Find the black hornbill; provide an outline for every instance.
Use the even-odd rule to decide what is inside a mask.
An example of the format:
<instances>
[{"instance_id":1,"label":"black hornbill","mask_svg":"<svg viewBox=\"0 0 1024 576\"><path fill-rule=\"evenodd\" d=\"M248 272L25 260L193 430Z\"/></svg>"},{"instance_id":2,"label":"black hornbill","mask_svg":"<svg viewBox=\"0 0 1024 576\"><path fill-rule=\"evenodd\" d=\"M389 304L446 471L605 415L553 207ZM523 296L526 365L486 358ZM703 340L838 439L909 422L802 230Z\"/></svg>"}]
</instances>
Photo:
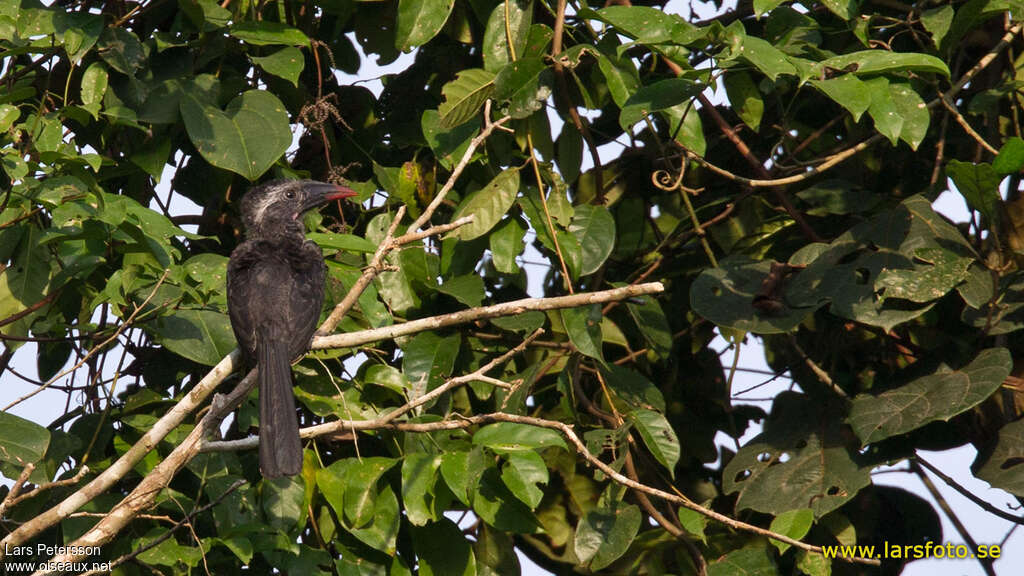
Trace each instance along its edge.
<instances>
[{"instance_id":1,"label":"black hornbill","mask_svg":"<svg viewBox=\"0 0 1024 576\"><path fill-rule=\"evenodd\" d=\"M299 474L302 466L301 444L292 386L291 363L307 351L319 318L323 301L326 269L320 247L305 238L302 214L330 201L356 195L346 187L306 180L294 181L277 180L251 188L241 201L241 211L246 231L246 240L235 248L230 257L227 274L227 301L233 330L246 363L258 366L259 396L260 401L259 458L261 473L267 477Z\"/></svg>"}]
</instances>

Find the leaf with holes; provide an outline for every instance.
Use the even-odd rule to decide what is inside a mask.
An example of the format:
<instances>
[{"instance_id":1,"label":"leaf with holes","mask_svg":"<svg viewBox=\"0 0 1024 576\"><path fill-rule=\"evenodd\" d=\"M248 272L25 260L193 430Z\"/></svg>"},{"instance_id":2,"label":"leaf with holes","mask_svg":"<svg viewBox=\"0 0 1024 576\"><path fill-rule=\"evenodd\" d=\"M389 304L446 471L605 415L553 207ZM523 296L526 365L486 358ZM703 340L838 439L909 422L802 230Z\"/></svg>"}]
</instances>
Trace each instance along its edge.
<instances>
[{"instance_id":1,"label":"leaf with holes","mask_svg":"<svg viewBox=\"0 0 1024 576\"><path fill-rule=\"evenodd\" d=\"M945 421L979 404L997 390L1010 372L1013 360L1005 348L991 348L982 351L971 363L958 371L942 370L878 395L862 394L854 398L847 421L864 445L914 430L930 422L938 420Z\"/></svg>"},{"instance_id":2,"label":"leaf with holes","mask_svg":"<svg viewBox=\"0 0 1024 576\"><path fill-rule=\"evenodd\" d=\"M882 298L898 298L917 303L925 303L942 297L967 277L967 271L974 259L960 256L948 250L933 247L918 249L915 253L916 258L930 265L920 266L915 264L914 268L884 269L875 281L875 291L884 290Z\"/></svg>"},{"instance_id":3,"label":"leaf with holes","mask_svg":"<svg viewBox=\"0 0 1024 576\"><path fill-rule=\"evenodd\" d=\"M823 406L819 401L795 392L783 392L775 398L771 412L764 426L764 431L740 449L723 471L723 491L728 494L738 493L736 510L751 509L774 515L795 509L811 507L817 520L852 499L860 490L870 484L870 465L855 461L856 448L847 444L848 433L843 430L843 414L837 407Z\"/></svg>"},{"instance_id":4,"label":"leaf with holes","mask_svg":"<svg viewBox=\"0 0 1024 576\"><path fill-rule=\"evenodd\" d=\"M755 296L772 270L770 261L755 262L731 258L722 261L719 267L706 269L693 283L690 290L690 301L692 310L717 325L743 331L764 334L788 332L801 323L805 317L825 302L794 306L785 299L779 299L780 307L772 311L762 311L753 306Z\"/></svg>"}]
</instances>

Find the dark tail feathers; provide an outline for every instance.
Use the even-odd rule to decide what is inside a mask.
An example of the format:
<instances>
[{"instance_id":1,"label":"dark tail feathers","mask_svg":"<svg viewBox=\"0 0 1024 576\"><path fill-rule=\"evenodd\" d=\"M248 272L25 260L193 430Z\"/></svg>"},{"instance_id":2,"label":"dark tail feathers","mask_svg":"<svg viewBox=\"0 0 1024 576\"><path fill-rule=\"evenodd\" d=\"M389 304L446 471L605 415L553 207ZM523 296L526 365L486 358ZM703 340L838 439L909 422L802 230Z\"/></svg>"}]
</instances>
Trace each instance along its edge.
<instances>
[{"instance_id":1,"label":"dark tail feathers","mask_svg":"<svg viewBox=\"0 0 1024 576\"><path fill-rule=\"evenodd\" d=\"M258 343L258 366L260 413L259 444L259 458L261 473L266 477L276 477L299 474L302 467L302 451L292 385L291 360L288 356L286 343L272 341Z\"/></svg>"}]
</instances>

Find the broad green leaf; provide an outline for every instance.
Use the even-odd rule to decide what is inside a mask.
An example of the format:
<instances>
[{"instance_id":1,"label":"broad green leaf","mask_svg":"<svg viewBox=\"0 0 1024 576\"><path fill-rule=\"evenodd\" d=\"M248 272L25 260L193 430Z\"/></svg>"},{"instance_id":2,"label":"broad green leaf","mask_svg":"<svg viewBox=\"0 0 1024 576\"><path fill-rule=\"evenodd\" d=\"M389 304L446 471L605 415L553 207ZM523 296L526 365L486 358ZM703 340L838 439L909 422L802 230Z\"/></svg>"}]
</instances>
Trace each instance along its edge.
<instances>
[{"instance_id":1,"label":"broad green leaf","mask_svg":"<svg viewBox=\"0 0 1024 576\"><path fill-rule=\"evenodd\" d=\"M112 68L117 71L130 76L134 75L135 71L142 67L146 59L144 48L136 36L125 28L112 26L104 29L100 37L98 53L105 62Z\"/></svg>"},{"instance_id":2,"label":"broad green leaf","mask_svg":"<svg viewBox=\"0 0 1024 576\"><path fill-rule=\"evenodd\" d=\"M933 73L949 77L949 70L945 63L937 57L926 54L901 52L895 52L879 49L854 52L826 59L818 63L815 67L815 75L819 77L826 67L840 70L844 70L851 66L855 66L852 72L858 76L865 75L906 72Z\"/></svg>"},{"instance_id":3,"label":"broad green leaf","mask_svg":"<svg viewBox=\"0 0 1024 576\"><path fill-rule=\"evenodd\" d=\"M502 218L514 203L519 191L520 177L518 169L508 169L502 171L484 187L469 195L460 205L453 216L452 220L471 215L475 220L457 229L454 234L463 240L471 240L482 236L491 230Z\"/></svg>"},{"instance_id":4,"label":"broad green leaf","mask_svg":"<svg viewBox=\"0 0 1024 576\"><path fill-rule=\"evenodd\" d=\"M452 169L462 158L479 129L477 125L467 122L450 129L441 128L440 116L437 110L425 110L421 119L421 129L426 140L438 161L447 169Z\"/></svg>"},{"instance_id":5,"label":"broad green leaf","mask_svg":"<svg viewBox=\"0 0 1024 576\"><path fill-rule=\"evenodd\" d=\"M796 553L797 560L796 565L797 569L808 576L831 576L831 564L832 560L821 554L800 549Z\"/></svg>"},{"instance_id":6,"label":"broad green leaf","mask_svg":"<svg viewBox=\"0 0 1024 576\"><path fill-rule=\"evenodd\" d=\"M263 57L249 56L253 62L266 72L289 81L294 86L298 87L298 80L305 64L305 60L300 50L292 46L286 46Z\"/></svg>"},{"instance_id":7,"label":"broad green leaf","mask_svg":"<svg viewBox=\"0 0 1024 576\"><path fill-rule=\"evenodd\" d=\"M440 511L435 508L436 504L435 485L441 461L441 456L422 453L407 453L403 461L402 468L402 499L407 518L414 526L423 526L432 521L440 520Z\"/></svg>"},{"instance_id":8,"label":"broad green leaf","mask_svg":"<svg viewBox=\"0 0 1024 576\"><path fill-rule=\"evenodd\" d=\"M556 141L557 151L554 159L565 182L571 184L579 177L583 154L583 140L581 134L571 122L565 122L559 136Z\"/></svg>"},{"instance_id":9,"label":"broad green leaf","mask_svg":"<svg viewBox=\"0 0 1024 576\"><path fill-rule=\"evenodd\" d=\"M707 542L707 538L705 534L705 529L709 521L708 517L698 512L687 508L679 507L676 512L677 517L681 526L687 533L705 543Z\"/></svg>"},{"instance_id":10,"label":"broad green leaf","mask_svg":"<svg viewBox=\"0 0 1024 576\"><path fill-rule=\"evenodd\" d=\"M574 541L576 555L582 564L589 565L590 570L597 571L609 565L624 554L636 536L642 522L642 513L637 506L623 502L615 502L611 506L591 509L578 523Z\"/></svg>"},{"instance_id":11,"label":"broad green leaf","mask_svg":"<svg viewBox=\"0 0 1024 576\"><path fill-rule=\"evenodd\" d=\"M787 391L776 396L763 432L743 446L723 470L723 491L727 494L738 493L736 510L751 509L774 515L795 509L809 507L814 511L815 518L820 518L852 499L871 482L871 465L858 463L855 459L856 450L847 446L848 431L844 429L843 415L838 406L823 406L820 402L805 395Z\"/></svg>"},{"instance_id":12,"label":"broad green leaf","mask_svg":"<svg viewBox=\"0 0 1024 576\"><path fill-rule=\"evenodd\" d=\"M98 113L102 103L103 97L106 92L108 84L108 74L104 66L99 62L93 62L86 70L83 74L81 82L81 98L83 103L83 107L91 113L94 119L98 117Z\"/></svg>"},{"instance_id":13,"label":"broad green leaf","mask_svg":"<svg viewBox=\"0 0 1024 576\"><path fill-rule=\"evenodd\" d=\"M403 271L400 267L397 271L385 271L378 276L377 281L381 295L384 301L391 310L400 314L418 305L420 301ZM376 244L382 242L393 217L390 213L383 213L374 217L367 226L366 239ZM397 260L393 255L388 261L393 264Z\"/></svg>"},{"instance_id":14,"label":"broad green leaf","mask_svg":"<svg viewBox=\"0 0 1024 576\"><path fill-rule=\"evenodd\" d=\"M841 19L848 20L857 13L857 4L856 0L822 0L822 4Z\"/></svg>"},{"instance_id":15,"label":"broad green leaf","mask_svg":"<svg viewBox=\"0 0 1024 576\"><path fill-rule=\"evenodd\" d=\"M324 249L337 251L370 254L375 252L378 246L372 242L362 237L350 234L320 233L311 233L307 236Z\"/></svg>"},{"instance_id":16,"label":"broad green leaf","mask_svg":"<svg viewBox=\"0 0 1024 576\"><path fill-rule=\"evenodd\" d=\"M544 313L537 311L528 311L524 313L512 316L496 318L491 319L490 322L501 329L516 332L530 333L534 331L545 324L547 318Z\"/></svg>"},{"instance_id":17,"label":"broad green leaf","mask_svg":"<svg viewBox=\"0 0 1024 576\"><path fill-rule=\"evenodd\" d=\"M584 276L594 273L602 266L614 248L615 240L615 221L606 207L587 204L575 207L569 231L577 237L581 247L581 261L580 274Z\"/></svg>"},{"instance_id":18,"label":"broad green leaf","mask_svg":"<svg viewBox=\"0 0 1024 576\"><path fill-rule=\"evenodd\" d=\"M522 502L532 510L538 506L543 496L543 491L538 485L548 484L549 477L548 470L542 457L536 451L514 451L506 454L506 462L502 469L501 478L508 489Z\"/></svg>"},{"instance_id":19,"label":"broad green leaf","mask_svg":"<svg viewBox=\"0 0 1024 576\"><path fill-rule=\"evenodd\" d=\"M765 15L781 4L785 0L754 0L753 4L754 16L760 16Z\"/></svg>"},{"instance_id":20,"label":"broad green leaf","mask_svg":"<svg viewBox=\"0 0 1024 576\"><path fill-rule=\"evenodd\" d=\"M215 107L200 101L190 94L183 95L180 102L181 113L190 139L206 161L215 166L234 172L254 181L270 168L286 151L292 140L288 114L283 104L270 92L259 90L250 90L233 99L224 112Z\"/></svg>"},{"instance_id":21,"label":"broad green leaf","mask_svg":"<svg viewBox=\"0 0 1024 576\"><path fill-rule=\"evenodd\" d=\"M514 535L495 530L484 524L476 534L477 539L473 546L474 554L479 566L478 570L481 575L486 576L519 575L522 571L514 544Z\"/></svg>"},{"instance_id":22,"label":"broad green leaf","mask_svg":"<svg viewBox=\"0 0 1024 576\"><path fill-rule=\"evenodd\" d=\"M921 23L930 34L936 47L941 45L945 36L949 30L954 17L954 10L952 5L948 4L922 11L920 17Z\"/></svg>"},{"instance_id":23,"label":"broad green leaf","mask_svg":"<svg viewBox=\"0 0 1024 576\"><path fill-rule=\"evenodd\" d=\"M406 53L413 48L425 44L435 37L444 26L455 4L455 0L399 0L397 19L397 28L395 34L395 47Z\"/></svg>"},{"instance_id":24,"label":"broad green leaf","mask_svg":"<svg viewBox=\"0 0 1024 576\"><path fill-rule=\"evenodd\" d=\"M1003 175L1012 174L1020 171L1024 166L1024 140L1015 136L1007 139L1001 148L992 163L992 167L996 173Z\"/></svg>"},{"instance_id":25,"label":"broad green leaf","mask_svg":"<svg viewBox=\"0 0 1024 576\"><path fill-rule=\"evenodd\" d=\"M494 89L494 75L490 72L480 69L467 69L458 73L455 80L449 82L442 87L442 93L444 100L439 107L440 125L441 129L450 129L465 123L477 114Z\"/></svg>"},{"instance_id":26,"label":"broad green leaf","mask_svg":"<svg viewBox=\"0 0 1024 576\"><path fill-rule=\"evenodd\" d=\"M881 199L878 195L851 182L843 180L824 180L796 193L800 199L812 206L806 213L815 216L855 214L865 212L876 206Z\"/></svg>"},{"instance_id":27,"label":"broad green leaf","mask_svg":"<svg viewBox=\"0 0 1024 576\"><path fill-rule=\"evenodd\" d=\"M403 346L403 373L412 387L411 394L414 399L442 384L452 373L453 366L460 347L461 335L455 334L445 337L440 336L432 332L422 332L411 339L408 343Z\"/></svg>"},{"instance_id":28,"label":"broad green leaf","mask_svg":"<svg viewBox=\"0 0 1024 576\"><path fill-rule=\"evenodd\" d=\"M291 531L305 515L304 496L305 489L300 477L281 477L277 478L266 478L263 483L262 498L263 510L271 527L284 531Z\"/></svg>"},{"instance_id":29,"label":"broad green leaf","mask_svg":"<svg viewBox=\"0 0 1024 576\"><path fill-rule=\"evenodd\" d=\"M545 448L554 446L568 449L562 436L555 430L524 424L509 422L498 422L481 427L473 436L473 443L501 452L510 452Z\"/></svg>"},{"instance_id":30,"label":"broad green leaf","mask_svg":"<svg viewBox=\"0 0 1024 576\"><path fill-rule=\"evenodd\" d=\"M665 400L660 390L644 375L628 368L614 365L600 368L613 395L613 401L620 412L633 413L645 410L649 411L664 412L666 407Z\"/></svg>"},{"instance_id":31,"label":"broad green leaf","mask_svg":"<svg viewBox=\"0 0 1024 576\"><path fill-rule=\"evenodd\" d=\"M532 23L533 7L532 0L504 0L496 5L488 18L482 42L484 68L489 72L496 73L513 61L524 56Z\"/></svg>"},{"instance_id":32,"label":"broad green leaf","mask_svg":"<svg viewBox=\"0 0 1024 576\"><path fill-rule=\"evenodd\" d=\"M952 417L976 406L996 391L1009 374L1012 364L1009 352L1003 348L990 348L980 352L971 363L959 370L941 370L878 395L862 394L854 398L847 421L864 445L909 432L936 420L948 421Z\"/></svg>"},{"instance_id":33,"label":"broad green leaf","mask_svg":"<svg viewBox=\"0 0 1024 576\"><path fill-rule=\"evenodd\" d=\"M475 274L471 274L445 280L437 289L441 293L451 296L463 304L470 307L475 307L480 306L486 296L484 282L480 276Z\"/></svg>"},{"instance_id":34,"label":"broad green leaf","mask_svg":"<svg viewBox=\"0 0 1024 576\"><path fill-rule=\"evenodd\" d=\"M992 487L1002 489L1019 496L1024 495L1024 420L1018 420L1005 425L999 430L998 435L985 449L980 450L971 468L976 477L989 483Z\"/></svg>"},{"instance_id":35,"label":"broad green leaf","mask_svg":"<svg viewBox=\"0 0 1024 576\"><path fill-rule=\"evenodd\" d=\"M200 364L208 366L215 365L236 347L235 338L227 314L213 310L193 309L178 309L172 314L161 316L152 323L147 325L152 331L157 342L174 353Z\"/></svg>"},{"instance_id":36,"label":"broad green leaf","mask_svg":"<svg viewBox=\"0 0 1024 576\"><path fill-rule=\"evenodd\" d=\"M598 58L598 66L605 78L606 83L613 100L618 106L623 107L636 91L640 84L639 76L635 67L628 60L610 57L601 53Z\"/></svg>"},{"instance_id":37,"label":"broad green leaf","mask_svg":"<svg viewBox=\"0 0 1024 576\"><path fill-rule=\"evenodd\" d=\"M889 95L895 108L896 113L902 118L902 124L899 131L899 137L915 151L926 136L931 117L923 100L908 82L890 82L889 89Z\"/></svg>"},{"instance_id":38,"label":"broad green leaf","mask_svg":"<svg viewBox=\"0 0 1024 576\"><path fill-rule=\"evenodd\" d=\"M708 576L774 576L780 573L767 546L757 544L727 553L713 562L709 563L707 571Z\"/></svg>"},{"instance_id":39,"label":"broad green leaf","mask_svg":"<svg viewBox=\"0 0 1024 576\"><path fill-rule=\"evenodd\" d=\"M767 261L753 262L730 258L720 262L720 267L706 269L693 283L690 290L690 304L694 311L719 326L761 334L788 332L801 323L805 317L824 302L798 306L784 298L778 299L779 306L777 310L767 312L754 307L754 299L770 272L772 263Z\"/></svg>"},{"instance_id":40,"label":"broad green leaf","mask_svg":"<svg viewBox=\"0 0 1024 576\"><path fill-rule=\"evenodd\" d=\"M519 271L519 267L515 260L523 251L525 246L523 241L526 230L518 218L507 218L498 225L489 237L489 245L494 265L497 270L505 274L514 274Z\"/></svg>"},{"instance_id":41,"label":"broad green leaf","mask_svg":"<svg viewBox=\"0 0 1024 576\"><path fill-rule=\"evenodd\" d=\"M683 78L672 78L642 87L630 96L623 106L620 115L620 126L628 132L634 124L641 121L649 114L670 108L693 98L706 87L691 80Z\"/></svg>"},{"instance_id":42,"label":"broad green leaf","mask_svg":"<svg viewBox=\"0 0 1024 576\"><path fill-rule=\"evenodd\" d=\"M366 383L372 384L386 388L403 395L409 388L409 382L399 370L389 365L383 364L375 364L367 368L364 378Z\"/></svg>"},{"instance_id":43,"label":"broad green leaf","mask_svg":"<svg viewBox=\"0 0 1024 576\"><path fill-rule=\"evenodd\" d=\"M63 46L71 61L77 65L88 52L93 48L104 29L104 20L101 15L87 12L64 11L55 11L53 15L53 22L57 39L63 42Z\"/></svg>"},{"instance_id":44,"label":"broad green leaf","mask_svg":"<svg viewBox=\"0 0 1024 576\"><path fill-rule=\"evenodd\" d=\"M617 6L613 5L591 13L596 17L618 29L622 33L648 45L667 43L685 44L698 39L702 36L698 29L677 14L668 13L652 7L644 6Z\"/></svg>"},{"instance_id":45,"label":"broad green leaf","mask_svg":"<svg viewBox=\"0 0 1024 576\"><path fill-rule=\"evenodd\" d=\"M869 86L852 74L847 74L833 78L822 80L810 80L811 85L818 89L851 113L855 122L859 121L864 112L868 110L872 102L872 94Z\"/></svg>"},{"instance_id":46,"label":"broad green leaf","mask_svg":"<svg viewBox=\"0 0 1024 576\"><path fill-rule=\"evenodd\" d=\"M723 82L726 88L726 92L733 109L747 125L757 133L759 129L764 109L764 104L759 91L749 74L730 70L724 75Z\"/></svg>"},{"instance_id":47,"label":"broad green leaf","mask_svg":"<svg viewBox=\"0 0 1024 576\"><path fill-rule=\"evenodd\" d=\"M446 518L441 518L436 522L425 525L415 525L412 530L412 540L418 562L419 574L423 576L475 576L477 572L476 560L469 543L458 526L452 521Z\"/></svg>"},{"instance_id":48,"label":"broad green leaf","mask_svg":"<svg viewBox=\"0 0 1024 576\"><path fill-rule=\"evenodd\" d=\"M377 488L377 483L381 476L397 463L397 459L381 457L361 458L346 467L346 487L343 500L343 508L344 516L352 528L362 528L373 522L377 504L375 502L381 495Z\"/></svg>"},{"instance_id":49,"label":"broad green leaf","mask_svg":"<svg viewBox=\"0 0 1024 576\"><path fill-rule=\"evenodd\" d=\"M798 75L797 70L791 62L786 54L765 40L755 36L746 36L739 51L740 55L773 81L781 74Z\"/></svg>"},{"instance_id":50,"label":"broad green leaf","mask_svg":"<svg viewBox=\"0 0 1024 576\"><path fill-rule=\"evenodd\" d=\"M46 452L50 442L50 431L43 427L33 422L6 412L0 412L0 461L9 462L21 468L26 464L39 462Z\"/></svg>"},{"instance_id":51,"label":"broad green leaf","mask_svg":"<svg viewBox=\"0 0 1024 576\"><path fill-rule=\"evenodd\" d=\"M540 531L541 527L537 519L529 509L512 494L500 479L497 469L489 466L483 473L476 484L471 486L473 510L479 518L497 530L516 533L529 534Z\"/></svg>"},{"instance_id":52,"label":"broad green leaf","mask_svg":"<svg viewBox=\"0 0 1024 576\"><path fill-rule=\"evenodd\" d=\"M701 155L705 153L707 147L700 115L695 107L689 102L684 102L661 111L663 115L668 119L673 140L691 151Z\"/></svg>"},{"instance_id":53,"label":"broad green leaf","mask_svg":"<svg viewBox=\"0 0 1024 576\"><path fill-rule=\"evenodd\" d=\"M654 456L656 460L666 468L670 476L674 478L675 467L680 457L680 448L679 441L672 427L663 414L649 410L638 410L630 416L633 423L647 447Z\"/></svg>"},{"instance_id":54,"label":"broad green leaf","mask_svg":"<svg viewBox=\"0 0 1024 576\"><path fill-rule=\"evenodd\" d=\"M809 531L813 524L814 518L814 512L810 509L804 508L800 509L790 510L777 515L772 521L769 529L774 532L799 540L803 538ZM778 549L780 554L785 553L790 548L790 544L772 539L770 542Z\"/></svg>"},{"instance_id":55,"label":"broad green leaf","mask_svg":"<svg viewBox=\"0 0 1024 576\"><path fill-rule=\"evenodd\" d=\"M497 102L508 102L508 114L513 118L525 118L544 107L544 103L551 96L551 89L548 68L544 61L539 57L520 59L509 63L500 70L494 80L494 90L493 97Z\"/></svg>"},{"instance_id":56,"label":"broad green leaf","mask_svg":"<svg viewBox=\"0 0 1024 576\"><path fill-rule=\"evenodd\" d=\"M974 259L960 256L950 251L940 248L919 248L914 257L932 265L925 267L890 269L884 269L875 281L875 290L884 290L883 298L899 298L918 303L927 302L941 298L967 277L967 270Z\"/></svg>"},{"instance_id":57,"label":"broad green leaf","mask_svg":"<svg viewBox=\"0 0 1024 576\"><path fill-rule=\"evenodd\" d=\"M601 317L601 309L600 305L596 304L589 306L563 309L559 312L567 334L574 347L582 354L598 360L603 363L602 343L600 327Z\"/></svg>"},{"instance_id":58,"label":"broad green leaf","mask_svg":"<svg viewBox=\"0 0 1024 576\"><path fill-rule=\"evenodd\" d=\"M18 108L10 104L0 104L0 132L6 132L20 116L20 112Z\"/></svg>"},{"instance_id":59,"label":"broad green leaf","mask_svg":"<svg viewBox=\"0 0 1024 576\"><path fill-rule=\"evenodd\" d=\"M284 23L268 21L244 21L233 24L229 29L230 35L252 45L287 45L309 47L309 40L303 32Z\"/></svg>"}]
</instances>

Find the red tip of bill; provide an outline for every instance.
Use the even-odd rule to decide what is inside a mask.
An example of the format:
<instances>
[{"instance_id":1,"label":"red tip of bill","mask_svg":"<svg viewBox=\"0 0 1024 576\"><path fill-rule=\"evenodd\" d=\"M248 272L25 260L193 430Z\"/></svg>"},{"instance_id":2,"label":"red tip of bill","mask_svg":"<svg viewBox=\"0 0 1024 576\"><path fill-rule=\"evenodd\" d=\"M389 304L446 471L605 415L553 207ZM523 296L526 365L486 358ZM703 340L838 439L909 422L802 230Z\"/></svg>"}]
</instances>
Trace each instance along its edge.
<instances>
[{"instance_id":1,"label":"red tip of bill","mask_svg":"<svg viewBox=\"0 0 1024 576\"><path fill-rule=\"evenodd\" d=\"M337 185L335 191L327 193L325 196L326 199L331 200L341 199L349 197L356 196L358 193L349 188L344 186Z\"/></svg>"}]
</instances>

